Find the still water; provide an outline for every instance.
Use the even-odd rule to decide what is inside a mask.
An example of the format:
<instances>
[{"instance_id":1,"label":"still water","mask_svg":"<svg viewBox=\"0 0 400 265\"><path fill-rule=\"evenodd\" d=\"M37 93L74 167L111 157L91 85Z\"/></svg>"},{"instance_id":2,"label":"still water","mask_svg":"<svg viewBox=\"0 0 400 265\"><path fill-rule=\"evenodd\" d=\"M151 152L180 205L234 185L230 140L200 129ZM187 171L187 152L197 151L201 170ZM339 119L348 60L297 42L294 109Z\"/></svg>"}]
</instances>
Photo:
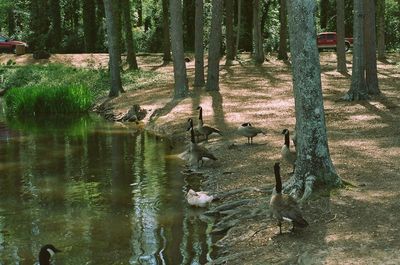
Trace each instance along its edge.
<instances>
[{"instance_id":1,"label":"still water","mask_svg":"<svg viewBox=\"0 0 400 265\"><path fill-rule=\"evenodd\" d=\"M211 239L207 231L209 226L199 219L200 211L187 206L184 196L185 191L189 188L197 188L181 175L182 162L170 154L169 146L161 139L142 132L135 132L130 129L122 128L92 117L36 122L6 122L3 116L0 116L0 265L17 264L36 264L38 252L41 246L50 242L63 251L55 256L55 264L81 265L86 264L203 264L210 259L211 247Z\"/></svg>"}]
</instances>

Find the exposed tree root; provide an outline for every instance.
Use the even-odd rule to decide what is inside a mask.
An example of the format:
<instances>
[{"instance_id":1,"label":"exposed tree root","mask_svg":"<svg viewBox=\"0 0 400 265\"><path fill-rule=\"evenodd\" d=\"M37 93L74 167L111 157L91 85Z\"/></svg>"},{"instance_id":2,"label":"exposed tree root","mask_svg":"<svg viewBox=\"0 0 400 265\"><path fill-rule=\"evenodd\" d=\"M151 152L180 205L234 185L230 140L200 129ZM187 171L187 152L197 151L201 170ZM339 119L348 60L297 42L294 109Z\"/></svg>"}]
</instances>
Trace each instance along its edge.
<instances>
[{"instance_id":1,"label":"exposed tree root","mask_svg":"<svg viewBox=\"0 0 400 265\"><path fill-rule=\"evenodd\" d=\"M284 193L286 193L290 195L297 200L301 204L305 202L311 195L313 190L313 186L316 179L317 178L309 173L306 173L305 177L305 181L300 177L294 174L288 181L285 185L284 189ZM303 194L302 196L300 195Z\"/></svg>"},{"instance_id":2,"label":"exposed tree root","mask_svg":"<svg viewBox=\"0 0 400 265\"><path fill-rule=\"evenodd\" d=\"M252 251L248 251L238 252L230 255L224 256L214 260L207 263L205 264L208 265L215 265L226 264L230 264L231 261L236 260L241 257L246 256L252 256L256 250L250 250Z\"/></svg>"}]
</instances>

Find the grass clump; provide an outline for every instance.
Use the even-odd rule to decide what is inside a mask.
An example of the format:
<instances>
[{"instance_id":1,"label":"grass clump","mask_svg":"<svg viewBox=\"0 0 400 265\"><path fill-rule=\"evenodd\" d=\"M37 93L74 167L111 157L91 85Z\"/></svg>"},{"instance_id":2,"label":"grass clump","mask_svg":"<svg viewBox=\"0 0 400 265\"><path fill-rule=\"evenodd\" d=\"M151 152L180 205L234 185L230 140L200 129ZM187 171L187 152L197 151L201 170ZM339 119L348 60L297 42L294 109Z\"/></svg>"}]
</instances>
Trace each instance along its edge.
<instances>
[{"instance_id":1,"label":"grass clump","mask_svg":"<svg viewBox=\"0 0 400 265\"><path fill-rule=\"evenodd\" d=\"M86 87L82 85L58 86L29 86L22 88L13 88L6 93L5 100L7 116L29 117L53 114L72 114L85 113L89 111L94 101L93 93Z\"/></svg>"}]
</instances>

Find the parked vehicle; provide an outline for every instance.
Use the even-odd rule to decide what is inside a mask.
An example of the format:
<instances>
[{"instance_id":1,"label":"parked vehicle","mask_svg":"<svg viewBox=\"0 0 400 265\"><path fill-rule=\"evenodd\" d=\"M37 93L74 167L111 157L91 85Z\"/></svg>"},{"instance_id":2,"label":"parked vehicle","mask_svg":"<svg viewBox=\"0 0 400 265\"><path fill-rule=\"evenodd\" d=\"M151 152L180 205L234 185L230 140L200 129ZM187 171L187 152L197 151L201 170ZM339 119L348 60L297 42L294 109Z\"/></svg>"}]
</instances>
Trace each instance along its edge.
<instances>
[{"instance_id":1,"label":"parked vehicle","mask_svg":"<svg viewBox=\"0 0 400 265\"><path fill-rule=\"evenodd\" d=\"M319 33L317 37L317 43L318 49L322 50L323 49L336 49L337 43L337 41L336 32L321 32L323 33ZM353 38L347 37L345 39L345 51L348 51L353 44Z\"/></svg>"},{"instance_id":2,"label":"parked vehicle","mask_svg":"<svg viewBox=\"0 0 400 265\"><path fill-rule=\"evenodd\" d=\"M18 45L22 45L26 48L28 47L27 43L21 41L13 40L12 40L4 35L0 35L0 50L3 51L11 52L15 53L17 44Z\"/></svg>"}]
</instances>

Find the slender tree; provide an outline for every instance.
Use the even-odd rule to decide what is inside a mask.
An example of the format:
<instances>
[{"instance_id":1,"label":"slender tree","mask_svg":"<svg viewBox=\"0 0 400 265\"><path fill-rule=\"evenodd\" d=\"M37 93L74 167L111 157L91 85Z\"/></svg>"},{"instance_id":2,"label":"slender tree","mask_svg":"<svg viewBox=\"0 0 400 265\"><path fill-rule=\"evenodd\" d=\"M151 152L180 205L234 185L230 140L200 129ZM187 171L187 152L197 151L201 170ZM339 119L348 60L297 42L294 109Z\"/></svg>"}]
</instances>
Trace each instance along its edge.
<instances>
[{"instance_id":1,"label":"slender tree","mask_svg":"<svg viewBox=\"0 0 400 265\"><path fill-rule=\"evenodd\" d=\"M385 0L380 0L378 1L377 2L377 41L378 59L380 60L384 60L386 59L385 52ZM399 5L400 7L400 2Z\"/></svg>"},{"instance_id":2,"label":"slender tree","mask_svg":"<svg viewBox=\"0 0 400 265\"><path fill-rule=\"evenodd\" d=\"M253 56L255 63L259 65L263 63L264 61L263 42L263 38L261 32L261 28L260 7L260 0L253 0L253 42L254 52Z\"/></svg>"},{"instance_id":3,"label":"slender tree","mask_svg":"<svg viewBox=\"0 0 400 265\"><path fill-rule=\"evenodd\" d=\"M223 0L212 0L212 15L211 24L209 49L208 64L208 69L207 82L206 86L207 90L212 90L216 91L219 90L219 69L220 53L220 49L222 33L222 14Z\"/></svg>"},{"instance_id":4,"label":"slender tree","mask_svg":"<svg viewBox=\"0 0 400 265\"><path fill-rule=\"evenodd\" d=\"M164 64L166 64L171 61L171 44L170 40L169 21L168 0L162 0L163 21L163 60Z\"/></svg>"},{"instance_id":5,"label":"slender tree","mask_svg":"<svg viewBox=\"0 0 400 265\"><path fill-rule=\"evenodd\" d=\"M184 30L185 28L184 35L184 43L186 50L191 51L195 50L194 49L194 43L195 35L194 37L195 31L195 0L185 0L184 2L183 0L184 6Z\"/></svg>"},{"instance_id":6,"label":"slender tree","mask_svg":"<svg viewBox=\"0 0 400 265\"><path fill-rule=\"evenodd\" d=\"M44 2L37 0L30 0L30 26L31 34L29 44L30 42L31 49L36 50L43 50L47 48L48 40L48 35L50 22L48 16L48 6L46 1Z\"/></svg>"},{"instance_id":7,"label":"slender tree","mask_svg":"<svg viewBox=\"0 0 400 265\"><path fill-rule=\"evenodd\" d=\"M104 0L105 13L106 17L107 31L108 42L109 58L109 63L111 82L111 86L109 94L110 97L117 97L122 89L121 77L120 72L120 52L119 37L117 21L116 14L118 14L115 9L116 9L115 0Z\"/></svg>"},{"instance_id":8,"label":"slender tree","mask_svg":"<svg viewBox=\"0 0 400 265\"><path fill-rule=\"evenodd\" d=\"M293 86L295 98L296 127L297 143L296 147L297 157L295 171L284 190L298 198L303 190L302 201L310 196L314 183L324 184L328 186L336 186L341 185L341 180L336 172L330 157L326 129L324 109L321 83L319 55L316 42L316 31L314 13L316 1L312 0L287 0L289 19L289 24L290 48L292 60L293 72Z\"/></svg>"},{"instance_id":9,"label":"slender tree","mask_svg":"<svg viewBox=\"0 0 400 265\"><path fill-rule=\"evenodd\" d=\"M328 14L329 8L329 0L321 0L320 3L320 25L322 30L325 30L327 28L328 18L329 12Z\"/></svg>"},{"instance_id":10,"label":"slender tree","mask_svg":"<svg viewBox=\"0 0 400 265\"><path fill-rule=\"evenodd\" d=\"M230 65L234 59L235 56L234 51L235 53L234 38L233 20L234 16L234 0L225 0L226 10L225 22L226 26L226 48L227 52L226 57L226 65Z\"/></svg>"},{"instance_id":11,"label":"slender tree","mask_svg":"<svg viewBox=\"0 0 400 265\"><path fill-rule=\"evenodd\" d=\"M175 82L174 89L174 98L182 98L186 96L188 92L188 82L187 78L186 67L184 58L183 35L182 4L180 0L169 0L170 18L171 16L170 23L171 23L170 28L172 55L173 59L174 77Z\"/></svg>"},{"instance_id":12,"label":"slender tree","mask_svg":"<svg viewBox=\"0 0 400 265\"><path fill-rule=\"evenodd\" d=\"M139 27L141 27L143 24L143 11L142 0L136 0L136 8L138 16L137 25Z\"/></svg>"},{"instance_id":13,"label":"slender tree","mask_svg":"<svg viewBox=\"0 0 400 265\"><path fill-rule=\"evenodd\" d=\"M352 77L351 86L348 92L342 99L350 101L357 100L363 100L368 98L366 83L365 78L365 71L364 48L364 33L363 29L364 13L363 7L364 5L364 1L354 0L354 21L353 30L354 34L353 53L353 58Z\"/></svg>"},{"instance_id":14,"label":"slender tree","mask_svg":"<svg viewBox=\"0 0 400 265\"><path fill-rule=\"evenodd\" d=\"M364 24L365 40L369 40L364 42L365 44L365 56L366 78L366 82L367 90L368 94L376 95L380 94L380 91L378 83L377 70L376 44L376 33L375 10L375 0L365 0L364 5L365 3L365 12L366 16L365 17Z\"/></svg>"},{"instance_id":15,"label":"slender tree","mask_svg":"<svg viewBox=\"0 0 400 265\"><path fill-rule=\"evenodd\" d=\"M278 59L281 60L288 60L287 47L287 15L286 0L280 0L279 12L280 24L279 40Z\"/></svg>"},{"instance_id":16,"label":"slender tree","mask_svg":"<svg viewBox=\"0 0 400 265\"><path fill-rule=\"evenodd\" d=\"M236 34L236 38L235 51L234 54L236 58L238 55L239 44L240 38L241 21L242 5L242 0L238 0L237 15L237 21Z\"/></svg>"},{"instance_id":17,"label":"slender tree","mask_svg":"<svg viewBox=\"0 0 400 265\"><path fill-rule=\"evenodd\" d=\"M337 70L339 73L346 74L347 72L346 60L345 49L345 26L344 19L345 21L344 12L344 0L336 0L336 10L337 14L336 19L336 24L337 30L336 28L337 36L337 50L336 48L337 56Z\"/></svg>"},{"instance_id":18,"label":"slender tree","mask_svg":"<svg viewBox=\"0 0 400 265\"><path fill-rule=\"evenodd\" d=\"M136 57L135 44L134 42L132 30L131 15L130 11L131 9L130 1L128 0L121 0L122 2L122 9L124 21L124 26L125 38L127 53L127 61L130 69L138 70L138 65Z\"/></svg>"},{"instance_id":19,"label":"slender tree","mask_svg":"<svg viewBox=\"0 0 400 265\"><path fill-rule=\"evenodd\" d=\"M195 11L195 79L194 84L196 87L200 87L204 86L205 82L204 73L204 53L203 40L204 34L203 30L204 26L204 17L203 10L204 4L203 0L196 0Z\"/></svg>"},{"instance_id":20,"label":"slender tree","mask_svg":"<svg viewBox=\"0 0 400 265\"><path fill-rule=\"evenodd\" d=\"M10 37L14 35L16 30L15 15L14 7L15 6L11 5L7 8L7 16L8 32L8 36L10 36Z\"/></svg>"},{"instance_id":21,"label":"slender tree","mask_svg":"<svg viewBox=\"0 0 400 265\"><path fill-rule=\"evenodd\" d=\"M96 25L96 11L95 0L83 0L82 5L83 3L83 9L82 7L83 15L83 27L84 35L85 47L85 51L91 53L95 51L96 47L97 28Z\"/></svg>"}]
</instances>

